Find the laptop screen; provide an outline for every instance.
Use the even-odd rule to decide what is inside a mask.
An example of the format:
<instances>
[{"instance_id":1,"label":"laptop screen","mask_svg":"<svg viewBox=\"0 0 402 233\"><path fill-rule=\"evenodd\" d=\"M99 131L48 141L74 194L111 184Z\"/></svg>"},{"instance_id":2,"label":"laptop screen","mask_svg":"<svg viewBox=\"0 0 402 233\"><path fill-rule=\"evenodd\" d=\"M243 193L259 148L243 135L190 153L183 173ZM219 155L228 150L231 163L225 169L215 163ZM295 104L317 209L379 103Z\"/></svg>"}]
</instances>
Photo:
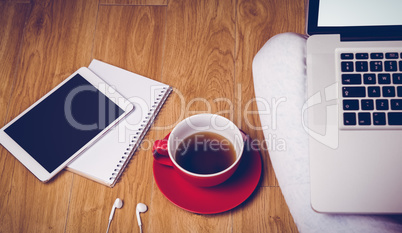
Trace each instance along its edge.
<instances>
[{"instance_id":1,"label":"laptop screen","mask_svg":"<svg viewBox=\"0 0 402 233\"><path fill-rule=\"evenodd\" d=\"M402 19L401 15L402 5L402 0L342 0L321 0L319 3L318 22L318 26L323 27L355 26L375 26L398 25L402 25Z\"/></svg>"},{"instance_id":2,"label":"laptop screen","mask_svg":"<svg viewBox=\"0 0 402 233\"><path fill-rule=\"evenodd\" d=\"M402 0L314 0L310 0L309 3L307 23L307 32L309 35L320 34L340 34L342 38L348 38L352 40L402 40L402 15L400 11L402 8Z\"/></svg>"}]
</instances>

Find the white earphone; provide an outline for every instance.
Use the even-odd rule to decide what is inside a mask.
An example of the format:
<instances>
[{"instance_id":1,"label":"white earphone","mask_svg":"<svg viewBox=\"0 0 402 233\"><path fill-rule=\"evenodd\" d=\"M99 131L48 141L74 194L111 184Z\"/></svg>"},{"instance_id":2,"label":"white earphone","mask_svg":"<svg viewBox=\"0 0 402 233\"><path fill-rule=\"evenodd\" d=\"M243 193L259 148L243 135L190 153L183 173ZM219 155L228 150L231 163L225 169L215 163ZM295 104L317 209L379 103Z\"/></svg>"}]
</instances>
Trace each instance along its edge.
<instances>
[{"instance_id":1,"label":"white earphone","mask_svg":"<svg viewBox=\"0 0 402 233\"><path fill-rule=\"evenodd\" d=\"M110 224L113 218L114 214L116 208L120 208L118 209L122 208L123 204L122 200L118 198L117 198L114 203L110 214L109 221L108 225L107 232L109 231Z\"/></svg>"},{"instance_id":2,"label":"white earphone","mask_svg":"<svg viewBox=\"0 0 402 233\"><path fill-rule=\"evenodd\" d=\"M148 209L146 205L142 203L138 203L136 209L136 213L138 224L140 228L140 232L142 232L142 224L140 216L140 213L145 213L147 210Z\"/></svg>"},{"instance_id":3,"label":"white earphone","mask_svg":"<svg viewBox=\"0 0 402 233\"><path fill-rule=\"evenodd\" d=\"M136 207L136 213L138 224L140 228L140 232L142 232L142 224L140 216L140 213L145 213L148 209L146 205L142 203L138 203ZM117 198L114 203L109 217L109 221L107 231L106 233L108 233L111 221L112 221L114 214L116 208L122 208L123 204L123 202L121 199Z\"/></svg>"}]
</instances>

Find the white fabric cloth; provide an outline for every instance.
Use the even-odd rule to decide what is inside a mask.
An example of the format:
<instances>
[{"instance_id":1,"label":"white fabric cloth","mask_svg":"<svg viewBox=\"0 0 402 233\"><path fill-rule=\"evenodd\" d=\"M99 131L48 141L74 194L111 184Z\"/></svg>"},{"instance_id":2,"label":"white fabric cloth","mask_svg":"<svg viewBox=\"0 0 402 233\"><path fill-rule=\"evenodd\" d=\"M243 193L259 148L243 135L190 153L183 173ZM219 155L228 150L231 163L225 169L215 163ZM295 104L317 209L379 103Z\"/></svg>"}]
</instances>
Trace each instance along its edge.
<instances>
[{"instance_id":1,"label":"white fabric cloth","mask_svg":"<svg viewBox=\"0 0 402 233\"><path fill-rule=\"evenodd\" d=\"M264 132L265 139L270 146L269 153L277 179L294 220L300 232L315 232L319 233L326 232L363 232L367 233L390 232L402 232L402 215L338 215L315 213L310 206L310 189L308 143L308 134L303 130L301 111L307 95L306 88L306 37L295 33L284 33L272 37L262 48L255 57L253 63L253 74L255 91L262 127L269 127Z\"/></svg>"}]
</instances>

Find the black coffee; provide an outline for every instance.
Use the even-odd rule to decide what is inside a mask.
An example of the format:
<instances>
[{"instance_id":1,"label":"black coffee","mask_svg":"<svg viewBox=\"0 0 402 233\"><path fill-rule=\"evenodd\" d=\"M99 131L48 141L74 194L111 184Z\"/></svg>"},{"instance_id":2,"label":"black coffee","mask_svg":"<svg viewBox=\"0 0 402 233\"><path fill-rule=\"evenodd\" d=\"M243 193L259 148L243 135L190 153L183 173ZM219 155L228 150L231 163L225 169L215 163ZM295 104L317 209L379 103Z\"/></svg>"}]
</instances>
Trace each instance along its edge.
<instances>
[{"instance_id":1,"label":"black coffee","mask_svg":"<svg viewBox=\"0 0 402 233\"><path fill-rule=\"evenodd\" d=\"M232 143L227 139L219 134L208 132L199 132L184 139L179 145L176 151L176 156L175 154L176 161L181 167L190 172L200 174L213 174L224 170L233 164L236 160L236 154Z\"/></svg>"}]
</instances>

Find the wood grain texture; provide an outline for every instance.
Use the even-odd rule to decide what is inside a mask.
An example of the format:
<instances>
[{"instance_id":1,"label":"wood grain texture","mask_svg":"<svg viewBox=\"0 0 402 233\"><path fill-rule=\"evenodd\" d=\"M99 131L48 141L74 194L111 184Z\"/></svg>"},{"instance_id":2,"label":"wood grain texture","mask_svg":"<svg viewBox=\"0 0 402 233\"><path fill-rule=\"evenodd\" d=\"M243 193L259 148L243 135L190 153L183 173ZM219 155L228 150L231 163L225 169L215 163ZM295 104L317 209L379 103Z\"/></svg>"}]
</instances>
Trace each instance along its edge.
<instances>
[{"instance_id":1,"label":"wood grain texture","mask_svg":"<svg viewBox=\"0 0 402 233\"><path fill-rule=\"evenodd\" d=\"M136 6L100 6L93 54L94 58L110 63L144 76L157 80L161 79L163 50L166 16L166 8L162 7Z\"/></svg>"},{"instance_id":2,"label":"wood grain texture","mask_svg":"<svg viewBox=\"0 0 402 233\"><path fill-rule=\"evenodd\" d=\"M164 6L168 4L168 0L100 0L101 5L102 4L111 5L151 5L158 6L156 5Z\"/></svg>"},{"instance_id":3,"label":"wood grain texture","mask_svg":"<svg viewBox=\"0 0 402 233\"><path fill-rule=\"evenodd\" d=\"M186 117L203 112L218 113L233 120L234 96L233 90L234 82L234 59L235 29L234 25L235 15L234 1L173 1L169 3L167 15L168 15L163 70L163 81L176 88L170 101L174 102L175 108L169 116L164 118L166 125L173 125Z\"/></svg>"},{"instance_id":4,"label":"wood grain texture","mask_svg":"<svg viewBox=\"0 0 402 233\"><path fill-rule=\"evenodd\" d=\"M242 204L241 208L235 209L233 212L233 233L250 232L267 232L271 233L276 232L280 233L285 232L299 232L294 224L292 216L290 214L283 196L279 187L261 187L249 200Z\"/></svg>"},{"instance_id":5,"label":"wood grain texture","mask_svg":"<svg viewBox=\"0 0 402 233\"><path fill-rule=\"evenodd\" d=\"M7 122L4 121L9 107L11 95L15 79L21 48L23 31L25 22L30 6L25 4L15 4L4 2L0 2L0 58L1 62L0 71L0 106L2 110L0 113L0 128Z\"/></svg>"},{"instance_id":6,"label":"wood grain texture","mask_svg":"<svg viewBox=\"0 0 402 233\"><path fill-rule=\"evenodd\" d=\"M299 0L254 0L252 1L240 0L237 2L236 45L236 88L240 89L236 94L237 106L241 109L242 115L237 117L236 123L242 127L244 131L250 134L252 138L256 139L259 143L263 158L264 166L262 186L278 186L270 160L268 150L280 150L286 147L286 142L276 137L274 130L271 138L265 138L262 131L257 108L254 90L252 74L252 62L255 55L268 39L277 34L285 32L289 32L304 33L304 2ZM266 100L270 105L271 109L274 105L272 100ZM268 125L271 129L274 125Z\"/></svg>"},{"instance_id":7,"label":"wood grain texture","mask_svg":"<svg viewBox=\"0 0 402 233\"><path fill-rule=\"evenodd\" d=\"M1 63L0 70L0 109L0 128L7 123L5 120L10 104L11 94L14 87L14 83L16 75L22 43L23 32L25 21L29 12L30 6L25 4L15 4L4 2L0 2L0 59ZM14 226L14 216L15 212L5 209L9 204L11 191L13 184L12 176L15 160L4 147L0 147L0 220L0 232L13 232Z\"/></svg>"},{"instance_id":8,"label":"wood grain texture","mask_svg":"<svg viewBox=\"0 0 402 233\"><path fill-rule=\"evenodd\" d=\"M0 0L0 3L31 3L31 1L29 0Z\"/></svg>"},{"instance_id":9,"label":"wood grain texture","mask_svg":"<svg viewBox=\"0 0 402 233\"><path fill-rule=\"evenodd\" d=\"M81 1L39 1L32 3L30 13L25 25L20 58L17 75L10 102L10 109L7 118L7 122L11 120L81 66L89 63L91 54L93 34L96 21L97 1ZM51 182L44 184L37 179L20 163L10 154L3 151L2 156L6 156L4 167L9 167L13 170L2 178L2 186L5 179L12 184L7 190L6 204L1 206L0 215L4 217L1 222L1 231L8 232L61 232L65 230L70 196L70 192L73 179L73 174L63 172L55 177ZM80 20L70 20L75 18Z\"/></svg>"}]
</instances>

